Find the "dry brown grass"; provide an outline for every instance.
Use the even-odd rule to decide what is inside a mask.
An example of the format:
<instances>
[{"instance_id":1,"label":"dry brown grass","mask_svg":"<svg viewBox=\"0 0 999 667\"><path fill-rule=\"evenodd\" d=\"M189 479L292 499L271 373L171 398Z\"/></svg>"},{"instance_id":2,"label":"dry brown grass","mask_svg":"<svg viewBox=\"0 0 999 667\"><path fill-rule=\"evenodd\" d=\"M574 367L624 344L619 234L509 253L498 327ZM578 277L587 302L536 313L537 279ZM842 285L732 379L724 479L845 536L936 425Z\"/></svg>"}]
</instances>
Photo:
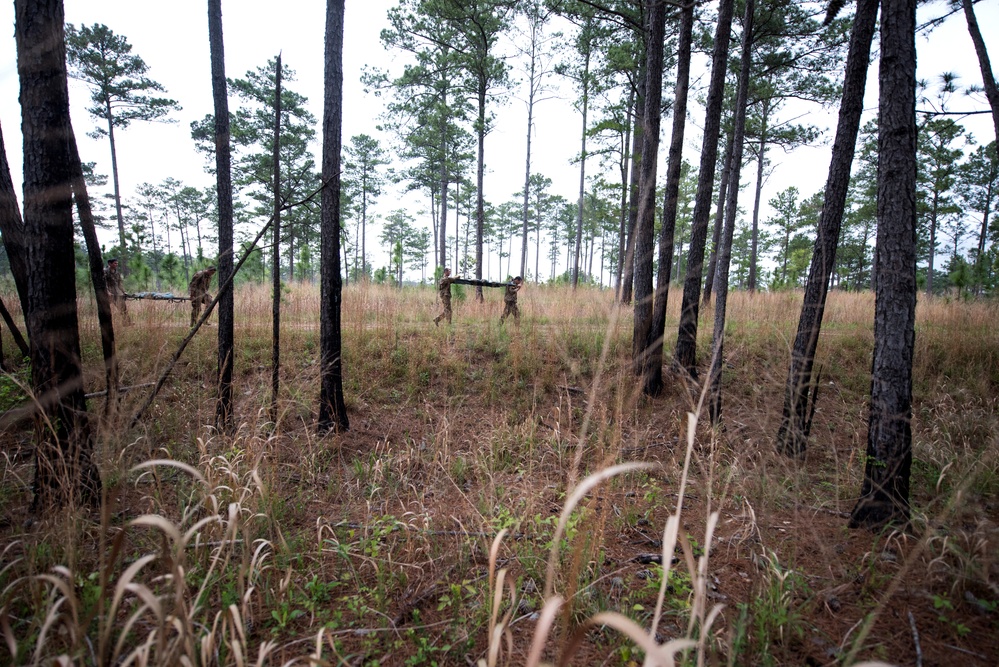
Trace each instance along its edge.
<instances>
[{"instance_id":1,"label":"dry brown grass","mask_svg":"<svg viewBox=\"0 0 999 667\"><path fill-rule=\"evenodd\" d=\"M529 286L521 293L522 323L499 326L499 293L487 291L485 304L476 303L471 289L456 300L454 326L437 328L434 290L348 286L343 303L345 378L351 430L340 437L315 435L319 297L315 287L292 284L284 294L280 417L269 423L270 288L241 286L236 301L238 434L230 439L212 431L215 328L200 332L140 428L127 432L123 417L101 425L101 467L107 490L103 513L77 509L26 524L31 478L30 433L4 433L0 463L0 632L8 652L0 662L94 664L542 664L634 664L643 651L654 664L843 664L865 659L946 664L994 664L999 656L998 460L999 337L994 303L919 301L914 404L913 526L910 532L873 535L844 527L862 478L874 302L872 296L832 292L819 349L823 380L808 459L789 462L772 452L799 303L799 293L730 296L723 429L713 430L697 419L697 397L673 380L662 398L642 398L630 370L631 312L616 309L610 291ZM118 331L124 385L154 379L186 331L187 305L131 301L134 326ZM102 389L94 305L83 301L81 318L89 391ZM674 336L680 290L673 289L666 353ZM147 390L126 394L120 413L127 416ZM702 355L710 343L702 325Z\"/></svg>"}]
</instances>

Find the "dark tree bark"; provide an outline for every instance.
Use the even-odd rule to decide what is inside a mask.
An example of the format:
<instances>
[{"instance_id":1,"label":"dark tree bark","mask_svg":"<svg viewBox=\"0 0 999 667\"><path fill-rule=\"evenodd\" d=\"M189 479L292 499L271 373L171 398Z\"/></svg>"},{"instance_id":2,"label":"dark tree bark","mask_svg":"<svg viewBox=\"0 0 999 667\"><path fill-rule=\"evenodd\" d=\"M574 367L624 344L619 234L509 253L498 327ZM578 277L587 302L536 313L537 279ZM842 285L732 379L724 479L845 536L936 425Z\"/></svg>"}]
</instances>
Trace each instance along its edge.
<instances>
[{"instance_id":1,"label":"dark tree bark","mask_svg":"<svg viewBox=\"0 0 999 667\"><path fill-rule=\"evenodd\" d=\"M639 177L642 159L642 146L644 142L641 120L644 114L645 102L645 63L642 62L638 76L633 115L635 119L634 130L632 138L632 156L628 212L628 223L626 249L623 261L623 273L619 291L619 300L621 304L631 304L634 285L634 265L635 231L637 227L639 191Z\"/></svg>"},{"instance_id":2,"label":"dark tree bark","mask_svg":"<svg viewBox=\"0 0 999 667\"><path fill-rule=\"evenodd\" d=\"M915 40L916 0L882 0L879 115L878 206L877 256L878 261L869 427L864 481L860 497L850 516L850 526L877 529L889 524L909 521L909 485L912 456L912 365L915 335L914 325L916 300L916 122L915 118L916 52Z\"/></svg>"},{"instance_id":3,"label":"dark tree bark","mask_svg":"<svg viewBox=\"0 0 999 667\"><path fill-rule=\"evenodd\" d=\"M732 149L728 167L730 185L725 206L726 216L724 229L717 247L717 262L718 279L713 336L713 348L710 374L709 413L712 425L720 424L722 403L721 382L724 348L724 331L726 315L731 248L737 211L739 188L744 140L749 82L752 58L752 37L755 4L754 0L747 0L744 14L740 73L735 108Z\"/></svg>"},{"instance_id":4,"label":"dark tree bark","mask_svg":"<svg viewBox=\"0 0 999 667\"><path fill-rule=\"evenodd\" d=\"M989 57L972 5L972 0L961 0L968 26L969 33L974 44L983 79L983 86L992 112L996 141L999 142L999 87L993 74Z\"/></svg>"},{"instance_id":5,"label":"dark tree bark","mask_svg":"<svg viewBox=\"0 0 999 667\"><path fill-rule=\"evenodd\" d=\"M219 248L217 266L219 288L218 301L218 382L215 420L216 428L230 434L234 432L234 421L232 391L234 356L234 298L232 290L223 290L222 285L232 282L234 276L233 217L229 113L227 98L227 83L225 75L221 0L208 0L208 15L211 61L211 73L214 105L216 177L219 219Z\"/></svg>"},{"instance_id":6,"label":"dark tree bark","mask_svg":"<svg viewBox=\"0 0 999 667\"><path fill-rule=\"evenodd\" d=\"M777 450L785 455L796 456L805 453L809 429L808 409L812 371L831 276L835 265L838 240L840 235L855 149L861 118L871 49L877 20L879 0L858 0L850 41L840 111L816 238L788 375L781 423L777 436Z\"/></svg>"},{"instance_id":7,"label":"dark tree bark","mask_svg":"<svg viewBox=\"0 0 999 667\"><path fill-rule=\"evenodd\" d=\"M83 388L74 267L70 139L71 133L64 30L65 18L61 0L16 0L15 8L24 162L24 223L28 273L26 318L31 344L33 392L51 427L38 430L33 508L39 510L81 500L94 502L100 499L101 479L92 458L93 438Z\"/></svg>"},{"instance_id":8,"label":"dark tree bark","mask_svg":"<svg viewBox=\"0 0 999 667\"><path fill-rule=\"evenodd\" d=\"M657 175L657 163L662 107L663 56L665 32L665 0L653 0L648 8L648 34L646 40L646 101L643 119L643 155L649 157L641 163L639 187L638 214L635 238L634 263L635 269L634 282L633 366L635 374L642 377L644 387L648 387L649 381L646 375L649 371L649 333L652 327L653 305L653 274L654 228L656 204L655 198ZM656 394L661 388L661 383L655 389Z\"/></svg>"},{"instance_id":9,"label":"dark tree bark","mask_svg":"<svg viewBox=\"0 0 999 667\"><path fill-rule=\"evenodd\" d=\"M712 71L706 107L705 125L695 204L692 219L690 244L675 354L676 365L692 378L696 378L696 343L701 282L704 256L717 157L728 50L734 7L734 0L721 0L712 59Z\"/></svg>"},{"instance_id":10,"label":"dark tree bark","mask_svg":"<svg viewBox=\"0 0 999 667\"><path fill-rule=\"evenodd\" d=\"M273 159L273 233L274 245L273 249L272 302L272 365L270 419L276 426L278 417L277 405L279 390L280 360L280 303L281 297L280 254L279 250L281 234L280 157L281 101L281 53L276 57L274 128L272 161Z\"/></svg>"},{"instance_id":11,"label":"dark tree bark","mask_svg":"<svg viewBox=\"0 0 999 667\"><path fill-rule=\"evenodd\" d=\"M118 403L119 371L110 301L104 275L104 263L82 167L74 134L70 128L69 144L72 178L72 188L81 228L86 242L89 267L96 300L107 391L105 405L105 415L112 414Z\"/></svg>"},{"instance_id":12,"label":"dark tree bark","mask_svg":"<svg viewBox=\"0 0 999 667\"><path fill-rule=\"evenodd\" d=\"M677 59L677 69L673 108L673 122L666 177L662 226L660 230L657 281L651 326L646 341L648 351L643 372L644 382L643 391L649 395L658 395L663 387L662 371L666 313L671 272L682 162L682 153L688 96L693 24L693 2L681 7Z\"/></svg>"},{"instance_id":13,"label":"dark tree bark","mask_svg":"<svg viewBox=\"0 0 999 667\"><path fill-rule=\"evenodd\" d=\"M0 128L0 230L18 294L22 313L26 316L28 311L27 300L28 269L27 264L27 243L25 226L22 218L10 172L2 131Z\"/></svg>"},{"instance_id":14,"label":"dark tree bark","mask_svg":"<svg viewBox=\"0 0 999 667\"><path fill-rule=\"evenodd\" d=\"M340 230L340 173L343 67L342 69L344 0L328 0L326 16L325 61L325 84L323 130L322 176L324 186L321 198L321 354L320 364L321 382L318 428L321 433L332 431L343 432L350 429L342 385L341 318L342 282L339 258Z\"/></svg>"},{"instance_id":15,"label":"dark tree bark","mask_svg":"<svg viewBox=\"0 0 999 667\"><path fill-rule=\"evenodd\" d=\"M734 132L729 135L722 161L722 172L719 189L718 201L712 238L712 248L709 258L707 271L705 277L702 301L702 307L710 306L714 285L714 281L717 270L717 259L721 233L725 223L725 201L727 197L731 167L730 163L733 150Z\"/></svg>"}]
</instances>

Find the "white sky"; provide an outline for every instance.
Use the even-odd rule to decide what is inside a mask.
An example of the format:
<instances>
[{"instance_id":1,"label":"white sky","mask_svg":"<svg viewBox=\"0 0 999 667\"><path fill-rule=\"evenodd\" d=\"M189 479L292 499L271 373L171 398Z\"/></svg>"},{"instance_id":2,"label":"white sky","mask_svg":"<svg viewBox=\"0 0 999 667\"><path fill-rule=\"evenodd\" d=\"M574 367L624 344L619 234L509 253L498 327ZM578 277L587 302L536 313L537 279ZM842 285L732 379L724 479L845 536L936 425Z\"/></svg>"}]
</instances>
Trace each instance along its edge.
<instances>
[{"instance_id":1,"label":"white sky","mask_svg":"<svg viewBox=\"0 0 999 667\"><path fill-rule=\"evenodd\" d=\"M159 183L169 176L200 188L212 183L190 137L190 123L212 112L206 1L174 0L168 4L130 0L71 0L66 3L66 21L75 24L105 23L116 33L125 36L149 67L148 75L165 87L169 96L179 101L184 110L171 114L177 123L136 123L116 134L123 198L131 198L140 182ZM282 51L284 63L296 71L297 80L288 86L308 97L311 110L319 120L322 116L325 3L318 0L285 0L281 3L223 0L223 17L227 77L239 78ZM363 132L378 137L386 148L391 140L375 131L383 101L364 94L359 80L362 68L367 64L399 70L402 66L383 50L379 38L390 0L347 1L345 23L343 141ZM578 167L569 162L578 151L581 119L571 106L572 91L565 85L564 99L548 100L537 107L531 169L553 179L553 191L575 201L578 193ZM487 136L485 196L498 205L523 187L527 109L513 96L498 112L495 129ZM933 79L946 70L959 73L961 85L981 84L981 76L962 14L957 14L927 40L919 38L919 78ZM21 145L13 2L0 3L0 119L16 188L21 181ZM824 146L800 149L788 157L778 151L768 154L776 169L763 188L763 203L791 184L806 196L822 188L828 165L830 134ZM108 140L94 140L83 135L95 125L85 110L90 97L84 85L70 80L71 109L83 160L97 162L97 171L111 176ZM983 0L975 9L995 67L999 69L999 1ZM426 198L402 197L389 193L380 199L373 212L381 217L404 205L414 217L427 208ZM704 112L695 108L687 130L688 159L696 163ZM993 138L990 116L984 114L963 121L982 144ZM827 127L835 122L835 114L812 111L813 116L801 120ZM744 170L743 185L751 187L742 198L742 208L749 208L755 169ZM869 78L868 109L876 111L876 62ZM943 13L945 4L939 0L920 12L920 20ZM368 230L368 251L378 247L378 225ZM663 118L664 154L671 120ZM966 109L972 102L956 99L951 108ZM587 174L597 173L596 160L588 162ZM374 266L385 264L384 256L373 255ZM664 173L664 156L659 171Z\"/></svg>"}]
</instances>

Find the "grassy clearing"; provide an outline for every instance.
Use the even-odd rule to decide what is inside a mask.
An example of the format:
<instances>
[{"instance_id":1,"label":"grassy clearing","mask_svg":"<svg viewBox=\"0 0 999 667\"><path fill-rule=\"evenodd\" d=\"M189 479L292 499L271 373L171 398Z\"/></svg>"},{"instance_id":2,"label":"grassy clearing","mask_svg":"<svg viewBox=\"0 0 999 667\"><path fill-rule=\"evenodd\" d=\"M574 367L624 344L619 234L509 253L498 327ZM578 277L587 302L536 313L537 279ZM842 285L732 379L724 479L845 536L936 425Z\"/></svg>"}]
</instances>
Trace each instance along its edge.
<instances>
[{"instance_id":1,"label":"grassy clearing","mask_svg":"<svg viewBox=\"0 0 999 667\"><path fill-rule=\"evenodd\" d=\"M32 474L29 431L0 434L0 663L45 664L62 655L69 664L541 664L639 664L645 655L665 664L796 665L862 662L992 665L999 659L999 441L999 339L996 304L921 300L917 313L912 500L913 530L878 535L847 530L845 517L860 489L866 433L873 298L833 292L819 349L823 380L808 459L790 462L772 452L800 295L731 295L723 429L713 430L697 417L697 397L672 380L663 398L641 398L630 370L631 313L615 309L610 292L529 286L521 293L522 323L499 326L499 293L456 301L454 327L434 327L435 291L348 286L344 296L345 387L352 431L319 439L314 430L318 382L318 289L294 285L287 290L282 317L282 388L278 423L267 422L270 379L269 289L243 286L236 301L238 433L232 439L212 432L216 331L200 332L139 430L125 431L123 417L101 425L99 458L106 490L103 512L77 508L40 521L26 520ZM186 332L185 306L142 301L129 304L136 325L117 331L124 385L152 381ZM86 302L81 317L89 391L102 389L96 316ZM16 403L24 374L0 379L0 400ZM124 416L145 396L140 388L122 399ZM677 303L672 304L667 331L675 331ZM702 325L701 354L710 342Z\"/></svg>"}]
</instances>

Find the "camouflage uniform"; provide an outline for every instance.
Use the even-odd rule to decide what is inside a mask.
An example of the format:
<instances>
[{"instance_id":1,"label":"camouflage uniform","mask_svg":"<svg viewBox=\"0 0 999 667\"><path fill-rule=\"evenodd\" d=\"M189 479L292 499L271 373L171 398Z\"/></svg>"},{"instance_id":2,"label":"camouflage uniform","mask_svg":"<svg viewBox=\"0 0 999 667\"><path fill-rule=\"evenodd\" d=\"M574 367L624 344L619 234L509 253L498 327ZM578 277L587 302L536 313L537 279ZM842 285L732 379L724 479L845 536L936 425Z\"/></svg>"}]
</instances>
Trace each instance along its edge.
<instances>
[{"instance_id":1,"label":"camouflage uniform","mask_svg":"<svg viewBox=\"0 0 999 667\"><path fill-rule=\"evenodd\" d=\"M514 282L506 286L504 294L504 301L505 307L499 321L503 323L506 317L512 315L518 325L519 323L519 310L517 304L518 292L522 285L522 282Z\"/></svg>"},{"instance_id":2,"label":"camouflage uniform","mask_svg":"<svg viewBox=\"0 0 999 667\"><path fill-rule=\"evenodd\" d=\"M208 268L197 272L193 277L189 285L189 292L192 306L191 321L192 328L197 321L200 314L202 304L206 306L211 302L211 297L208 291L213 276L215 272L214 268Z\"/></svg>"},{"instance_id":3,"label":"camouflage uniform","mask_svg":"<svg viewBox=\"0 0 999 667\"><path fill-rule=\"evenodd\" d=\"M440 299L443 305L443 312L434 318L435 325L439 325L440 321L444 318L450 326L452 319L451 296L451 285L457 278L446 275L441 280L438 287Z\"/></svg>"},{"instance_id":4,"label":"camouflage uniform","mask_svg":"<svg viewBox=\"0 0 999 667\"><path fill-rule=\"evenodd\" d=\"M131 322L128 315L126 301L126 294L123 288L121 275L117 268L117 262L113 260L108 262L108 266L104 270L104 277L107 291L111 304L121 313L123 321L127 324ZM110 265L114 263L114 268Z\"/></svg>"}]
</instances>

